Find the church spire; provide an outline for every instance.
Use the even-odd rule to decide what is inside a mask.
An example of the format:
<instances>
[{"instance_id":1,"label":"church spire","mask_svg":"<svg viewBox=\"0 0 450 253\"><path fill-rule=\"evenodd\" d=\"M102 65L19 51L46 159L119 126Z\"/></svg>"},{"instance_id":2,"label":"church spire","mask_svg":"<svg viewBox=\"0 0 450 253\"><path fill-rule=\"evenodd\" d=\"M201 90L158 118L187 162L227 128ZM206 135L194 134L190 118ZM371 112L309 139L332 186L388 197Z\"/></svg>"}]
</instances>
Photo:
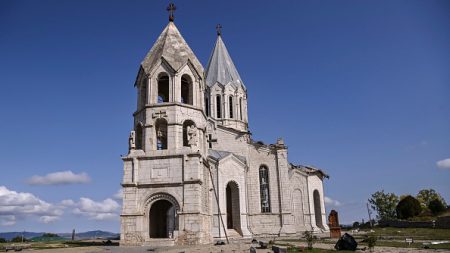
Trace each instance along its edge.
<instances>
[{"instance_id":1,"label":"church spire","mask_svg":"<svg viewBox=\"0 0 450 253\"><path fill-rule=\"evenodd\" d=\"M213 86L217 82L223 85L227 85L230 84L235 86L242 85L243 89L246 90L246 88L233 62L223 41L221 36L222 32L222 27L219 23L216 27L217 35L217 39L212 53L209 60L206 71L206 82L208 86Z\"/></svg>"}]
</instances>

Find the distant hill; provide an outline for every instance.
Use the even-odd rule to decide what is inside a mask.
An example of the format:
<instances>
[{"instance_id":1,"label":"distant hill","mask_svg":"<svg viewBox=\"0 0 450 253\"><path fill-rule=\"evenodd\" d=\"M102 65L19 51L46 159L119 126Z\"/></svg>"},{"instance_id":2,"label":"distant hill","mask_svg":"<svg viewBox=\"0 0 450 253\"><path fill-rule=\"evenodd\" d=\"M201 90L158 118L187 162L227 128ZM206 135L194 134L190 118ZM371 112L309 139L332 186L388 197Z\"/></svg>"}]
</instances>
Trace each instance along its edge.
<instances>
[{"instance_id":1,"label":"distant hill","mask_svg":"<svg viewBox=\"0 0 450 253\"><path fill-rule=\"evenodd\" d=\"M97 238L104 239L115 239L117 238L121 235L117 233L107 232L109 231L94 230L96 231L90 231L78 233L76 233L76 240L93 239ZM15 237L18 236L22 236L22 233L25 239L40 238L45 233L43 232L0 232L0 238L5 238L6 240L10 240ZM70 233L58 233L59 236L64 238L65 239L71 239L72 234Z\"/></svg>"},{"instance_id":2,"label":"distant hill","mask_svg":"<svg viewBox=\"0 0 450 253\"><path fill-rule=\"evenodd\" d=\"M43 235L45 233L43 232L0 232L0 238L5 238L6 240L10 240L18 236L22 236L23 233L24 238L29 239L36 237L39 237Z\"/></svg>"}]
</instances>

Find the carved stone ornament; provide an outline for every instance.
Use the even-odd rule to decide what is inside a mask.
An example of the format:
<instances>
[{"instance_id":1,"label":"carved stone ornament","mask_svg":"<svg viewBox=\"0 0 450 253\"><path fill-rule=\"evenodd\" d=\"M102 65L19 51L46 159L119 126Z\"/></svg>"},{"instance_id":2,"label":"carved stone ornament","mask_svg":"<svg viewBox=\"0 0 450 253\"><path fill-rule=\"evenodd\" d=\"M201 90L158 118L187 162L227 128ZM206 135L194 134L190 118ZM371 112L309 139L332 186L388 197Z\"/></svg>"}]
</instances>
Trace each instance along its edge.
<instances>
[{"instance_id":1,"label":"carved stone ornament","mask_svg":"<svg viewBox=\"0 0 450 253\"><path fill-rule=\"evenodd\" d=\"M135 132L133 129L130 133L129 140L129 148L130 150L134 150L136 147L136 139Z\"/></svg>"},{"instance_id":2,"label":"carved stone ornament","mask_svg":"<svg viewBox=\"0 0 450 253\"><path fill-rule=\"evenodd\" d=\"M187 126L187 131L188 145L192 147L197 145L198 138L197 137L197 128L193 125L189 126Z\"/></svg>"}]
</instances>

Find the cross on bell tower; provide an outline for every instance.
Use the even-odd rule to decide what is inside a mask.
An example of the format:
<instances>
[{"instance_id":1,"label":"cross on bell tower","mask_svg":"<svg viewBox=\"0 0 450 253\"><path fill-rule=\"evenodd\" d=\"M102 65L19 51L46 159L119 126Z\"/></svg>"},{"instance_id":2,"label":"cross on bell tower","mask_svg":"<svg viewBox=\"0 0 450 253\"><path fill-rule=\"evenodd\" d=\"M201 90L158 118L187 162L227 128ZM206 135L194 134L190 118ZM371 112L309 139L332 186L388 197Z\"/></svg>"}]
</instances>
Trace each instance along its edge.
<instances>
[{"instance_id":1,"label":"cross on bell tower","mask_svg":"<svg viewBox=\"0 0 450 253\"><path fill-rule=\"evenodd\" d=\"M168 5L167 10L169 13L169 21L172 22L174 21L174 13L176 9L176 7L174 3L169 3L169 7Z\"/></svg>"},{"instance_id":2,"label":"cross on bell tower","mask_svg":"<svg viewBox=\"0 0 450 253\"><path fill-rule=\"evenodd\" d=\"M217 24L216 27L217 35L220 36L221 36L221 31L222 27L221 24Z\"/></svg>"}]
</instances>

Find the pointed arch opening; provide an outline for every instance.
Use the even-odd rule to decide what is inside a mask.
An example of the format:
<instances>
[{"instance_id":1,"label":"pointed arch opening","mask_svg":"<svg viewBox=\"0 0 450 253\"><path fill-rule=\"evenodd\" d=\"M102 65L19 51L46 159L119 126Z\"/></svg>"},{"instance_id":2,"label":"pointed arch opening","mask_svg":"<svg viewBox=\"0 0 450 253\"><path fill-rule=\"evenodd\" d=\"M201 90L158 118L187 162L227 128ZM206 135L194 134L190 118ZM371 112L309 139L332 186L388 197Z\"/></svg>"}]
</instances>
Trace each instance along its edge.
<instances>
[{"instance_id":1,"label":"pointed arch opening","mask_svg":"<svg viewBox=\"0 0 450 253\"><path fill-rule=\"evenodd\" d=\"M318 190L314 190L313 194L314 206L315 219L317 227L322 228L323 228L322 214L322 210L320 194Z\"/></svg>"},{"instance_id":2,"label":"pointed arch opening","mask_svg":"<svg viewBox=\"0 0 450 253\"><path fill-rule=\"evenodd\" d=\"M221 97L220 95L216 95L216 118L221 118L222 114L221 101Z\"/></svg>"},{"instance_id":3,"label":"pointed arch opening","mask_svg":"<svg viewBox=\"0 0 450 253\"><path fill-rule=\"evenodd\" d=\"M269 173L268 169L265 165L261 165L259 169L260 190L261 211L263 213L267 213L271 212L270 199L269 177Z\"/></svg>"},{"instance_id":4,"label":"pointed arch opening","mask_svg":"<svg viewBox=\"0 0 450 253\"><path fill-rule=\"evenodd\" d=\"M185 120L183 124L183 146L188 147L195 144L193 143L195 142L194 138L197 138L196 133L196 127L195 123L191 120Z\"/></svg>"},{"instance_id":5,"label":"pointed arch opening","mask_svg":"<svg viewBox=\"0 0 450 253\"><path fill-rule=\"evenodd\" d=\"M147 87L148 83L148 79L144 77L139 87L139 108L140 108L144 107L147 103L147 97L148 91Z\"/></svg>"},{"instance_id":6,"label":"pointed arch opening","mask_svg":"<svg viewBox=\"0 0 450 253\"><path fill-rule=\"evenodd\" d=\"M239 187L237 183L233 181L229 181L226 187L226 202L227 224L227 228L230 229L234 229L238 231L239 232L241 232L240 208L240 204Z\"/></svg>"},{"instance_id":7,"label":"pointed arch opening","mask_svg":"<svg viewBox=\"0 0 450 253\"><path fill-rule=\"evenodd\" d=\"M165 119L161 118L158 118L155 123L156 137L156 141L157 147L156 145L157 150L166 150L167 148L167 122Z\"/></svg>"},{"instance_id":8,"label":"pointed arch opening","mask_svg":"<svg viewBox=\"0 0 450 253\"><path fill-rule=\"evenodd\" d=\"M239 115L241 121L243 118L242 103L242 98L239 98Z\"/></svg>"},{"instance_id":9,"label":"pointed arch opening","mask_svg":"<svg viewBox=\"0 0 450 253\"><path fill-rule=\"evenodd\" d=\"M192 80L190 76L186 74L184 74L181 78L181 102L185 104L193 105L193 84Z\"/></svg>"},{"instance_id":10,"label":"pointed arch opening","mask_svg":"<svg viewBox=\"0 0 450 253\"><path fill-rule=\"evenodd\" d=\"M210 116L210 112L209 109L210 111L210 107L209 98L207 97L205 97L205 110L206 116Z\"/></svg>"},{"instance_id":11,"label":"pointed arch opening","mask_svg":"<svg viewBox=\"0 0 450 253\"><path fill-rule=\"evenodd\" d=\"M158 96L157 99L157 103L160 103L169 102L169 76L165 73L161 73L158 77L158 87L157 91Z\"/></svg>"},{"instance_id":12,"label":"pointed arch opening","mask_svg":"<svg viewBox=\"0 0 450 253\"><path fill-rule=\"evenodd\" d=\"M143 127L141 123L138 123L135 128L136 136L136 149L141 150L143 150Z\"/></svg>"},{"instance_id":13,"label":"pointed arch opening","mask_svg":"<svg viewBox=\"0 0 450 253\"><path fill-rule=\"evenodd\" d=\"M234 112L233 108L234 110L233 103L233 96L229 96L229 116L231 119L234 118Z\"/></svg>"}]
</instances>

